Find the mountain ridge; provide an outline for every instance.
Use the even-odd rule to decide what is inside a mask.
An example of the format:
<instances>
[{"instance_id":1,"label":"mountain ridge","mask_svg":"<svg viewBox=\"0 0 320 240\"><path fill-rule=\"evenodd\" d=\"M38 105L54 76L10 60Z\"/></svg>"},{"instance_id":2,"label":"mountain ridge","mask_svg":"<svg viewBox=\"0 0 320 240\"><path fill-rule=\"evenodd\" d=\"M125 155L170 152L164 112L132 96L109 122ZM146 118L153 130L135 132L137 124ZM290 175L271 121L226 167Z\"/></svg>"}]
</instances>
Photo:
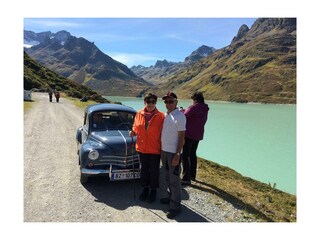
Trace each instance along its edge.
<instances>
[{"instance_id":1,"label":"mountain ridge","mask_svg":"<svg viewBox=\"0 0 320 240\"><path fill-rule=\"evenodd\" d=\"M62 74L70 76L78 82L107 95L132 96L140 96L147 91L152 91L160 95L165 93L169 90L175 91L180 98L189 98L193 91L202 91L206 99L223 101L240 102L285 103L296 104L296 18L258 18L249 30L246 25L242 25L228 46L220 49L216 49L210 54L203 53L198 60L196 54L191 53L183 62L176 63L165 60L158 60L154 66L146 67L140 65L134 66L130 69L101 52L93 43L81 38L70 36L63 42L63 36L68 35L64 32L60 32L61 38L59 42L49 31L42 34L42 43L28 49L35 50L36 59L41 62L42 57L49 66ZM37 53L37 49L42 50Z\"/></svg>"},{"instance_id":2,"label":"mountain ridge","mask_svg":"<svg viewBox=\"0 0 320 240\"><path fill-rule=\"evenodd\" d=\"M189 65L200 60L201 59L210 55L217 50L215 48L206 46L207 45L202 45L191 53L190 55L185 58L184 62L170 62L165 59L157 61L154 66L146 67L140 65L129 68L138 76L153 84L158 84L163 83L163 80L169 75L171 75L177 72L182 68L184 68Z\"/></svg>"},{"instance_id":3,"label":"mountain ridge","mask_svg":"<svg viewBox=\"0 0 320 240\"><path fill-rule=\"evenodd\" d=\"M89 41L82 37L78 38L63 30L53 34L50 32L45 32L42 37L42 42L29 48L25 48L26 52L33 58L41 64L58 73L65 77L72 79L79 83L89 87L101 94L108 95L116 94L130 96L134 96L138 95L152 85L143 79L135 75L128 67L105 54L96 47L94 43ZM28 36L32 36L31 31L28 31ZM30 41L31 37L26 40ZM40 40L39 38L34 40Z\"/></svg>"},{"instance_id":4,"label":"mountain ridge","mask_svg":"<svg viewBox=\"0 0 320 240\"><path fill-rule=\"evenodd\" d=\"M38 89L42 91L47 91L50 89L55 89L59 91L65 92L68 96L77 98L81 98L85 96L90 100L94 100L94 101L103 103L104 102L110 102L93 90L87 87L77 83L74 81L66 78L60 75L41 65L30 57L25 51L24 53L24 90Z\"/></svg>"},{"instance_id":5,"label":"mountain ridge","mask_svg":"<svg viewBox=\"0 0 320 240\"><path fill-rule=\"evenodd\" d=\"M174 74L167 76L162 83L149 89L161 95L165 93L165 89L169 89L176 92L180 98L189 98L193 91L202 91L206 99L246 103L247 102L277 103L296 104L296 18L264 18L262 19L257 19L249 31L245 31L240 38L238 33L229 46L218 50L211 55L198 61Z\"/></svg>"}]
</instances>

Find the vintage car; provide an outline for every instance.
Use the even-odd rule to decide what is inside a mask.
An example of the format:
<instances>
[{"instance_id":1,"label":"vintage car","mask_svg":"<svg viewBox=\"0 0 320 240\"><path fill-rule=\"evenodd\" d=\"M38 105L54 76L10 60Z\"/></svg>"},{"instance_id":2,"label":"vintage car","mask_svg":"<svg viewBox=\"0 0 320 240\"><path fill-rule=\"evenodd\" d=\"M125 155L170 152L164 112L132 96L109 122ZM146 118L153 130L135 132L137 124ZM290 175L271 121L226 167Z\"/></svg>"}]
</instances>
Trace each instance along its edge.
<instances>
[{"instance_id":1,"label":"vintage car","mask_svg":"<svg viewBox=\"0 0 320 240\"><path fill-rule=\"evenodd\" d=\"M136 137L130 137L129 132L132 128L133 123L136 112L133 108L118 104L108 104L104 103L91 105L86 108L84 112L84 121L83 125L77 129L76 138L77 143L80 169L80 183L86 183L92 176L107 176L111 181L116 180L122 180L140 178L140 167L139 156L135 149Z\"/></svg>"}]
</instances>

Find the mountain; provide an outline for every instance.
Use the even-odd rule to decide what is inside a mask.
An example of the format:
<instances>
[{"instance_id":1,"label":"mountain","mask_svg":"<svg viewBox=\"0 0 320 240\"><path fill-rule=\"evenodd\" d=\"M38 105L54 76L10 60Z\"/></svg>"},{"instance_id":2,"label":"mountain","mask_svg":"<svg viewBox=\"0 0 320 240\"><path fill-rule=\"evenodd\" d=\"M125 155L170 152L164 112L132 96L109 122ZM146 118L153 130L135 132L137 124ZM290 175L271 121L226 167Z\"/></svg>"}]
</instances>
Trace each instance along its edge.
<instances>
[{"instance_id":1,"label":"mountain","mask_svg":"<svg viewBox=\"0 0 320 240\"><path fill-rule=\"evenodd\" d=\"M210 55L216 51L216 49L212 47L208 47L208 46L203 45L196 50L192 52L189 56L185 58L185 62L188 63L193 63L197 61Z\"/></svg>"},{"instance_id":2,"label":"mountain","mask_svg":"<svg viewBox=\"0 0 320 240\"><path fill-rule=\"evenodd\" d=\"M59 91L65 92L69 96L77 98L81 98L85 96L89 99L93 100L97 102L110 102L104 98L91 89L75 82L75 81L65 78L43 66L42 66L28 56L28 54L24 52L24 89L29 90L35 88L45 91L49 89L56 89Z\"/></svg>"},{"instance_id":3,"label":"mountain","mask_svg":"<svg viewBox=\"0 0 320 240\"><path fill-rule=\"evenodd\" d=\"M227 47L218 50L209 56L198 61L162 79L163 83L154 87L150 90L160 95L169 90L175 91L180 98L190 98L191 93L195 91L202 91L206 99L239 102L287 103L292 104L296 104L296 18L261 18L256 20L250 29L246 26L241 26L238 33Z\"/></svg>"},{"instance_id":4,"label":"mountain","mask_svg":"<svg viewBox=\"0 0 320 240\"><path fill-rule=\"evenodd\" d=\"M150 83L154 84L158 84L162 82L162 79L168 75L173 73L179 70L180 63L170 62L168 62L168 61L164 59L163 61L159 60L158 60L154 66L146 67L140 65L131 67L130 69L138 76L142 78Z\"/></svg>"},{"instance_id":5,"label":"mountain","mask_svg":"<svg viewBox=\"0 0 320 240\"><path fill-rule=\"evenodd\" d=\"M156 84L163 83L164 79L168 76L176 73L182 68L184 68L197 61L212 54L217 49L203 45L192 52L189 56L185 58L184 62L174 63L176 62L170 62L165 59L163 60L158 60L154 66L146 67L140 65L131 67L131 70L138 76L142 78L151 83Z\"/></svg>"},{"instance_id":6,"label":"mountain","mask_svg":"<svg viewBox=\"0 0 320 240\"><path fill-rule=\"evenodd\" d=\"M68 32L63 30L56 33L53 33L49 31L37 33L30 31L26 31L25 29L24 34L24 47L26 48L30 48L33 46L35 46L41 44L45 44L49 42L51 40L56 42L60 44L60 45L64 45L65 41L72 35Z\"/></svg>"},{"instance_id":7,"label":"mountain","mask_svg":"<svg viewBox=\"0 0 320 240\"><path fill-rule=\"evenodd\" d=\"M31 31L24 31L24 41L25 45L30 47L24 49L30 56L41 64L67 78L74 80L78 83L85 85L104 95L136 96L152 85L141 78L137 76L128 68L123 64L116 61L98 49L95 44L83 38L76 38L66 31L61 31L54 34L50 32L35 33Z\"/></svg>"},{"instance_id":8,"label":"mountain","mask_svg":"<svg viewBox=\"0 0 320 240\"><path fill-rule=\"evenodd\" d=\"M237 34L233 39L231 43L231 44L241 39L246 35L249 30L249 27L248 26L244 24L244 25L241 26Z\"/></svg>"}]
</instances>

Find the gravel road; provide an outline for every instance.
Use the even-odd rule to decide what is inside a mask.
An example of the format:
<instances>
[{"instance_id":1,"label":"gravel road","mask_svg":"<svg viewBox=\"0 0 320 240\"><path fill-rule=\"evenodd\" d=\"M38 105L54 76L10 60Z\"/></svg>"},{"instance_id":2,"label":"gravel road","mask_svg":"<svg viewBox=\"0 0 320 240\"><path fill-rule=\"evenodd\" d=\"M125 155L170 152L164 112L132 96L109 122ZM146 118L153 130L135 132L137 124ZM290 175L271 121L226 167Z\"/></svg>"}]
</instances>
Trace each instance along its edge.
<instances>
[{"instance_id":1,"label":"gravel road","mask_svg":"<svg viewBox=\"0 0 320 240\"><path fill-rule=\"evenodd\" d=\"M232 203L220 197L212 191L208 191L199 182L182 189L182 213L173 220L167 219L165 215L168 206L159 203L159 198L165 196L164 186L158 191L157 201L153 204L139 201L138 196L142 189L137 181L130 181L108 182L103 178L96 178L83 186L79 180L79 170L75 136L77 127L81 126L83 119L83 110L79 109L70 103L67 99L61 98L59 103L54 102L50 103L46 93L33 93L32 97L36 102L32 108L25 113L24 118L24 222L31 222L248 222L252 221L251 216ZM163 184L163 174L161 174L161 181Z\"/></svg>"}]
</instances>

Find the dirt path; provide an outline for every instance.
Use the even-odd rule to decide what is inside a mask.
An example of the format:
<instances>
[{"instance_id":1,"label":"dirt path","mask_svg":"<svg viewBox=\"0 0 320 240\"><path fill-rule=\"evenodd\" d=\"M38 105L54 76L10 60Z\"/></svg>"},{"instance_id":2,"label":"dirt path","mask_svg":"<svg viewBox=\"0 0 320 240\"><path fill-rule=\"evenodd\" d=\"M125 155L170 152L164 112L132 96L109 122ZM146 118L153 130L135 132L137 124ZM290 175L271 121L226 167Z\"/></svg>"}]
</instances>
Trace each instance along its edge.
<instances>
[{"instance_id":1,"label":"dirt path","mask_svg":"<svg viewBox=\"0 0 320 240\"><path fill-rule=\"evenodd\" d=\"M152 204L141 202L137 199L141 189L138 181L107 182L104 178L97 178L84 185L80 184L79 175L78 157L76 153L76 142L75 138L76 130L82 123L83 110L78 109L67 100L62 97L59 103L54 102L50 103L46 93L33 93L33 98L36 102L32 108L24 116L24 222L31 222L162 222L168 221L189 222L202 222L213 221L217 222L232 221L243 221L243 213L222 199L218 199L218 205L209 200L213 195L195 188L189 187L183 189L183 204L182 213L174 220L167 219L165 215L168 206L159 204L159 198L165 196L165 190L163 186L159 190L156 203ZM134 199L134 192L137 197Z\"/></svg>"}]
</instances>

